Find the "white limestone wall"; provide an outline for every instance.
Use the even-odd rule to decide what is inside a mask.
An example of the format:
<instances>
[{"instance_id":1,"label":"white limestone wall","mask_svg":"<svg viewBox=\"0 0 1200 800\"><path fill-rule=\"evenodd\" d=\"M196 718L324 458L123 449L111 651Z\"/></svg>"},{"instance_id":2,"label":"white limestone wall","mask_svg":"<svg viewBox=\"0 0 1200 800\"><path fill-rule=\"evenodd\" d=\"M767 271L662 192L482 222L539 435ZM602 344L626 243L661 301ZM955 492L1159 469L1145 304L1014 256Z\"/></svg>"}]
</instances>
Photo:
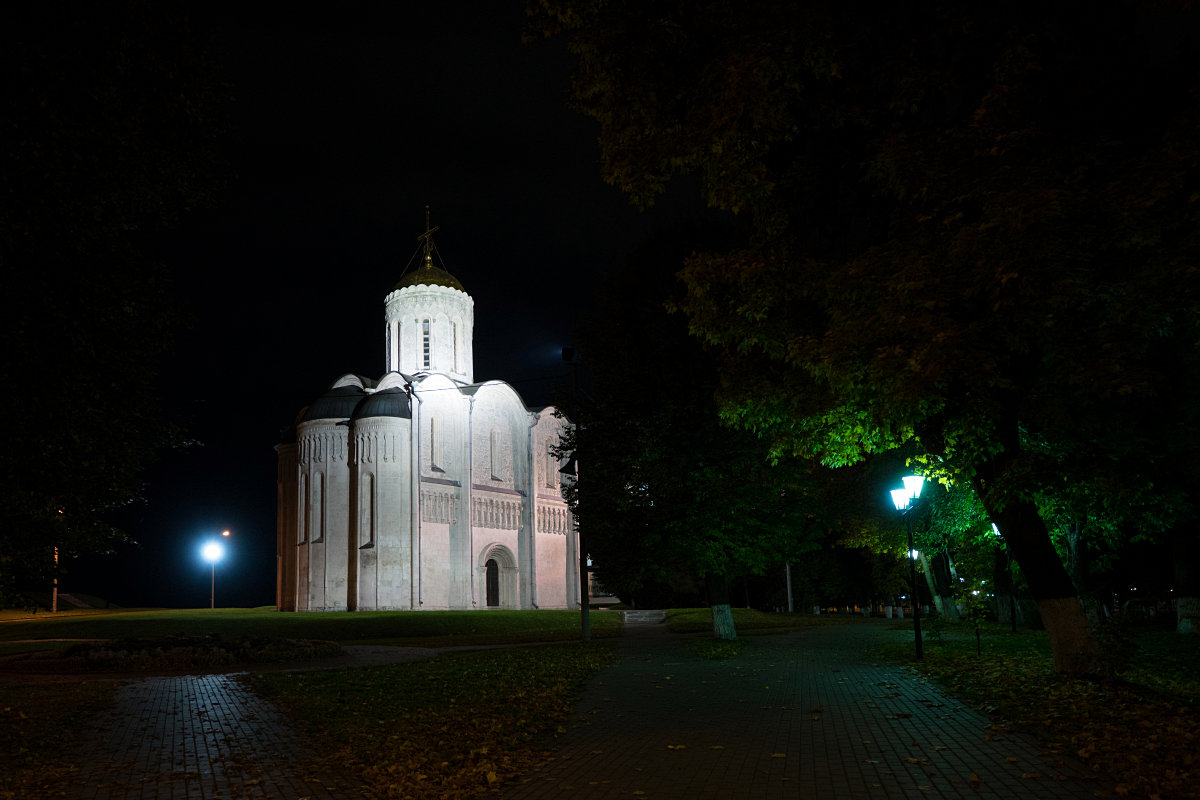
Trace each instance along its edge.
<instances>
[{"instance_id":1,"label":"white limestone wall","mask_svg":"<svg viewBox=\"0 0 1200 800\"><path fill-rule=\"evenodd\" d=\"M574 598L574 603L570 602L567 594L568 588L563 567L567 560L568 551L566 535L538 533L536 546L538 591L537 590L538 608L555 608L560 609L578 607L578 597Z\"/></svg>"},{"instance_id":2,"label":"white limestone wall","mask_svg":"<svg viewBox=\"0 0 1200 800\"><path fill-rule=\"evenodd\" d=\"M449 543L449 525L434 523L424 520L421 529L420 570L421 574L420 609L439 610L451 608L451 555Z\"/></svg>"},{"instance_id":3,"label":"white limestone wall","mask_svg":"<svg viewBox=\"0 0 1200 800\"><path fill-rule=\"evenodd\" d=\"M570 423L564 418L558 418L555 407L547 407L538 413L531 435L535 505L535 517L538 593L538 606L542 608L578 608L580 598L578 568L578 541L573 518L563 497L562 490L563 475L559 472L562 462L555 452L563 432Z\"/></svg>"},{"instance_id":4,"label":"white limestone wall","mask_svg":"<svg viewBox=\"0 0 1200 800\"><path fill-rule=\"evenodd\" d=\"M561 498L561 488L562 476L559 470L563 463L553 451L559 445L561 432L570 424L568 420L556 417L556 409L552 406L541 410L537 416L537 420L532 432L532 443L534 458L534 469L538 494L550 494Z\"/></svg>"},{"instance_id":5,"label":"white limestone wall","mask_svg":"<svg viewBox=\"0 0 1200 800\"><path fill-rule=\"evenodd\" d=\"M347 428L331 418L300 423L297 433L297 453L300 476L301 503L297 546L300 550L298 556L304 567L298 578L298 606L310 610L344 610L347 606L347 578L349 514L349 482Z\"/></svg>"},{"instance_id":6,"label":"white limestone wall","mask_svg":"<svg viewBox=\"0 0 1200 800\"><path fill-rule=\"evenodd\" d=\"M417 604L413 556L414 551L411 467L413 456L410 420L401 418L371 417L355 421L350 441L351 511L351 552L356 564L351 592L358 610L415 608Z\"/></svg>"},{"instance_id":7,"label":"white limestone wall","mask_svg":"<svg viewBox=\"0 0 1200 800\"><path fill-rule=\"evenodd\" d=\"M470 491L469 454L470 399L462 394L460 387L444 375L432 375L416 381L416 411L420 434L421 489L420 566L422 608L471 609L471 529L468 508Z\"/></svg>"},{"instance_id":8,"label":"white limestone wall","mask_svg":"<svg viewBox=\"0 0 1200 800\"><path fill-rule=\"evenodd\" d=\"M385 300L385 345L387 369L410 375L421 373L442 373L467 384L473 382L473 299L463 291L443 286L415 285L392 291ZM422 322L430 320L430 365L425 366Z\"/></svg>"},{"instance_id":9,"label":"white limestone wall","mask_svg":"<svg viewBox=\"0 0 1200 800\"><path fill-rule=\"evenodd\" d=\"M531 433L535 418L525 407L518 394L507 384L493 380L475 389L472 411L472 487L473 509L479 508L484 513L511 514L499 528L506 530L515 527L517 534L515 554L519 588L518 608L537 608L537 565L533 532L533 497ZM496 527L488 522L475 523L482 528Z\"/></svg>"},{"instance_id":10,"label":"white limestone wall","mask_svg":"<svg viewBox=\"0 0 1200 800\"><path fill-rule=\"evenodd\" d=\"M529 432L532 418L519 397L511 386L494 380L478 388L472 410L472 470L474 483L491 488L525 489L529 480Z\"/></svg>"}]
</instances>

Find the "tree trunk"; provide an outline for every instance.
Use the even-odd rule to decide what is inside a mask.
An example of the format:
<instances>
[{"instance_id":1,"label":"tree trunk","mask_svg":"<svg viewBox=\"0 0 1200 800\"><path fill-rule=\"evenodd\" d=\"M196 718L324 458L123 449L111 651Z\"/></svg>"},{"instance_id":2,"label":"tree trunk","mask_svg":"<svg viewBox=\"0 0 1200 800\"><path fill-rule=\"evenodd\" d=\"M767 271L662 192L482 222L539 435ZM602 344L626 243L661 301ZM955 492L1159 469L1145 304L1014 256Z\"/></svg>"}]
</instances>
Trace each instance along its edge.
<instances>
[{"instance_id":1,"label":"tree trunk","mask_svg":"<svg viewBox=\"0 0 1200 800\"><path fill-rule=\"evenodd\" d=\"M1002 547L996 547L993 552L993 578L995 609L998 621L1006 625L1014 625L1014 614L1016 623L1022 622L1019 606L1016 601L1016 592L1007 551Z\"/></svg>"},{"instance_id":2,"label":"tree trunk","mask_svg":"<svg viewBox=\"0 0 1200 800\"><path fill-rule=\"evenodd\" d=\"M1061 673L1078 676L1102 672L1099 643L1085 613L1074 586L1054 547L1044 523L1032 501L1017 499L1015 489L1007 492L992 491L1000 482L1018 450L1017 432L1014 424L1006 450L993 459L977 464L972 483L991 520L997 524L1026 580L1040 613L1053 649L1055 670Z\"/></svg>"},{"instance_id":3,"label":"tree trunk","mask_svg":"<svg viewBox=\"0 0 1200 800\"><path fill-rule=\"evenodd\" d=\"M1092 571L1092 562L1091 553L1084 533L1085 521L1073 517L1064 527L1066 535L1065 539L1067 550L1067 567L1087 616L1091 624L1098 624L1102 617L1100 603L1095 593Z\"/></svg>"},{"instance_id":4,"label":"tree trunk","mask_svg":"<svg viewBox=\"0 0 1200 800\"><path fill-rule=\"evenodd\" d=\"M728 596L728 584L727 577L722 574L709 573L708 582L713 624L714 638L718 640L736 640L737 636Z\"/></svg>"},{"instance_id":5,"label":"tree trunk","mask_svg":"<svg viewBox=\"0 0 1200 800\"><path fill-rule=\"evenodd\" d=\"M933 603L940 615L946 620L955 621L959 618L952 591L949 581L949 573L946 562L947 558L944 553L937 553L930 559L923 551L919 557Z\"/></svg>"},{"instance_id":6,"label":"tree trunk","mask_svg":"<svg viewBox=\"0 0 1200 800\"><path fill-rule=\"evenodd\" d=\"M1194 531L1177 527L1172 532L1170 539L1174 573L1174 592L1176 605L1177 633L1194 633L1200 630L1200 540Z\"/></svg>"},{"instance_id":7,"label":"tree trunk","mask_svg":"<svg viewBox=\"0 0 1200 800\"><path fill-rule=\"evenodd\" d=\"M925 553L921 552L919 556L923 576L933 605L939 614L943 614L942 605L942 598L937 586L936 581L930 561ZM919 596L912 599L914 604L920 601Z\"/></svg>"},{"instance_id":8,"label":"tree trunk","mask_svg":"<svg viewBox=\"0 0 1200 800\"><path fill-rule=\"evenodd\" d=\"M938 592L941 598L940 604L942 613L947 620L956 622L959 618L954 592L957 587L954 584L954 570L949 555L944 551L935 553L931 563L934 574L934 580L938 587Z\"/></svg>"}]
</instances>

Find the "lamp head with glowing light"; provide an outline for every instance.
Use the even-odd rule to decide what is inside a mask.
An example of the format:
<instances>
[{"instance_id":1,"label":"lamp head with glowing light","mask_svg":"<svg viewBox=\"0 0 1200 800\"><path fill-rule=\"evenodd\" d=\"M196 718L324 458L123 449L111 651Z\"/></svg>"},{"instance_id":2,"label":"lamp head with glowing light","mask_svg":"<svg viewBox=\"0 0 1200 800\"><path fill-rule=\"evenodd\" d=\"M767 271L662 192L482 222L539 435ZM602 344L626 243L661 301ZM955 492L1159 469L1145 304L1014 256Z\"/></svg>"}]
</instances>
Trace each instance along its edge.
<instances>
[{"instance_id":1,"label":"lamp head with glowing light","mask_svg":"<svg viewBox=\"0 0 1200 800\"><path fill-rule=\"evenodd\" d=\"M920 476L907 476L902 479L904 484L904 488L893 490L890 492L894 505L898 511L904 511L908 509L913 502L919 498L923 485L925 479Z\"/></svg>"},{"instance_id":2,"label":"lamp head with glowing light","mask_svg":"<svg viewBox=\"0 0 1200 800\"><path fill-rule=\"evenodd\" d=\"M201 549L201 555L205 561L214 564L223 558L224 552L224 548L220 542L213 540L205 543Z\"/></svg>"}]
</instances>

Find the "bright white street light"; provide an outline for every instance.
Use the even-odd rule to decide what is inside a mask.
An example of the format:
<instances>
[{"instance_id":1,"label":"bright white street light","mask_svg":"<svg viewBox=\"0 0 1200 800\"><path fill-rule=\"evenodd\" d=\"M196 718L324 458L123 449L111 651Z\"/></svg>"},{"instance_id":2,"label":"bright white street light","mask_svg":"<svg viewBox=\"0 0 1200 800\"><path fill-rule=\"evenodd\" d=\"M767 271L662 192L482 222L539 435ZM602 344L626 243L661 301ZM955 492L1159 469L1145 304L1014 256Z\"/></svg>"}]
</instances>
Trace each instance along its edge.
<instances>
[{"instance_id":1,"label":"bright white street light","mask_svg":"<svg viewBox=\"0 0 1200 800\"><path fill-rule=\"evenodd\" d=\"M905 488L892 490L890 493L894 504L898 511L905 511L920 496L925 478L921 476L907 476L902 479Z\"/></svg>"},{"instance_id":2,"label":"bright white street light","mask_svg":"<svg viewBox=\"0 0 1200 800\"><path fill-rule=\"evenodd\" d=\"M912 499L916 500L920 496L925 480L924 476L907 476L902 479L905 488L909 493Z\"/></svg>"},{"instance_id":3,"label":"bright white street light","mask_svg":"<svg viewBox=\"0 0 1200 800\"><path fill-rule=\"evenodd\" d=\"M214 540L206 543L203 547L201 553L204 560L214 564L223 558L224 552L224 548L220 542Z\"/></svg>"},{"instance_id":4,"label":"bright white street light","mask_svg":"<svg viewBox=\"0 0 1200 800\"><path fill-rule=\"evenodd\" d=\"M218 540L210 540L203 545L201 549L201 554L202 558L210 563L211 567L210 600L210 608L215 609L215 564L224 557L225 549L223 544ZM229 531L224 531L222 536L229 536Z\"/></svg>"}]
</instances>

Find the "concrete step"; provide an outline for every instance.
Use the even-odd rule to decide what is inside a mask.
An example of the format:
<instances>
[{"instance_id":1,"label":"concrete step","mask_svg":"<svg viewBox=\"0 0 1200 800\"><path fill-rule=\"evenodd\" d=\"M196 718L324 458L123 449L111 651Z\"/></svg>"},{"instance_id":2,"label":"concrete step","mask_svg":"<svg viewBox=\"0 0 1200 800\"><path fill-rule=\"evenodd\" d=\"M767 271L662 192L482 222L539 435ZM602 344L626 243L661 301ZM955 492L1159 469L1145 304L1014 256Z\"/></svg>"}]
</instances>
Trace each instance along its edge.
<instances>
[{"instance_id":1,"label":"concrete step","mask_svg":"<svg viewBox=\"0 0 1200 800\"><path fill-rule=\"evenodd\" d=\"M623 620L626 625L639 624L658 624L664 622L666 618L666 612L662 610L627 610L622 612Z\"/></svg>"}]
</instances>

